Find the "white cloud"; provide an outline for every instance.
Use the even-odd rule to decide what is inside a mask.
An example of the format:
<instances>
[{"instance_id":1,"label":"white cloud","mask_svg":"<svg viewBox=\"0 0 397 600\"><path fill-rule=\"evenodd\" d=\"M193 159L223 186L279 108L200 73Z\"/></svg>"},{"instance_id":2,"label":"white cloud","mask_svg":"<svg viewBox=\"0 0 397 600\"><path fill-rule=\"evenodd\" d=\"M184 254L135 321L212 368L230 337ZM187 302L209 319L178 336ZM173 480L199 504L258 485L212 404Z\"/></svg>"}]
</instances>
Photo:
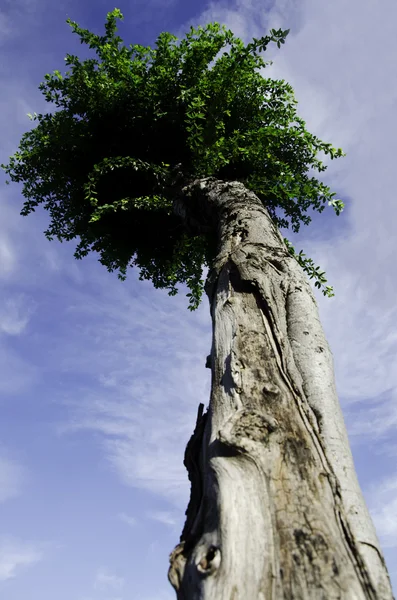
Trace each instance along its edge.
<instances>
[{"instance_id":1,"label":"white cloud","mask_svg":"<svg viewBox=\"0 0 397 600\"><path fill-rule=\"evenodd\" d=\"M0 46L4 44L11 38L18 38L25 30L28 26L37 25L39 16L42 18L42 12L47 6L46 0L16 0L11 3L3 3L7 7L7 11L0 11Z\"/></svg>"},{"instance_id":2,"label":"white cloud","mask_svg":"<svg viewBox=\"0 0 397 600\"><path fill-rule=\"evenodd\" d=\"M13 247L9 239L5 234L0 232L0 277L2 278L7 276L12 272L16 265L16 259Z\"/></svg>"},{"instance_id":3,"label":"white cloud","mask_svg":"<svg viewBox=\"0 0 397 600\"><path fill-rule=\"evenodd\" d=\"M268 49L275 62L268 76L285 78L292 83L309 129L348 151L348 157L330 165L327 182L350 198L348 212L339 219L344 231L335 239L319 220L317 235L304 230L301 246L325 269L338 294L332 301L320 299L321 316L335 357L338 386L342 399L361 414L353 423L351 432L361 439L395 435L397 424L395 404L397 385L396 350L397 330L395 261L397 240L394 230L397 214L395 199L395 160L397 80L394 76L397 41L393 28L397 18L397 5L390 0L384 0L381 6L368 0L339 0L329 3L313 0L275 2L269 16L259 0L236 2L236 9L214 1L196 23L217 20L225 23L245 39L265 34L270 27L292 28L286 44L281 50ZM158 291L154 302L145 292L151 284L139 282L139 290L127 283L124 287L106 275L97 278L95 270L86 277L81 293L66 291L64 298L69 304L70 332L53 341L51 357L63 372L90 377L90 389L71 390L77 401L66 399L73 413L73 428L100 433L107 458L123 482L154 492L181 508L186 508L188 481L182 462L184 447L193 428L197 403L208 401L208 371L204 370L205 355L209 353L209 322L206 299L200 313L189 315L184 297L168 300ZM15 211L6 213L7 226L0 236L0 276L11 277L12 272L28 286L41 274L59 273L65 278L81 273L73 262L62 261L61 251L42 240L41 227L32 228ZM17 354L0 347L0 393L22 392L35 375ZM373 513L380 535L396 534L391 515L395 514L396 488L391 484L373 500ZM8 145L11 135L10 125L26 128L25 112L40 110L21 101L9 103L1 116ZM23 330L23 312L7 322L9 331ZM21 90L11 86L7 95L24 97ZM133 527L135 518L124 515L119 517ZM0 490L14 487L2 485L0 464Z\"/></svg>"},{"instance_id":4,"label":"white cloud","mask_svg":"<svg viewBox=\"0 0 397 600\"><path fill-rule=\"evenodd\" d=\"M6 395L15 395L23 392L34 384L37 378L37 372L30 362L21 358L19 354L13 349L4 344L0 344L0 398L2 401Z\"/></svg>"},{"instance_id":5,"label":"white cloud","mask_svg":"<svg viewBox=\"0 0 397 600\"><path fill-rule=\"evenodd\" d=\"M195 416L199 402L208 403L209 385L209 372L205 368L205 358L210 349L210 323L205 304L198 314L192 315L186 308L187 302L182 293L179 298L171 298L158 292L159 301L154 303L149 295L139 300L135 296L135 285L113 288L114 297L109 295L102 283L91 300L83 299L74 307L74 318L83 324L75 343L79 349L78 354L74 348L63 357L64 367L73 372L89 373L97 383L79 391L77 402L75 393L65 400L73 415L72 422L60 428L67 431L85 429L101 433L104 447L109 463L125 484L147 490L160 495L179 507L185 507L188 498L189 484L183 462L184 448L195 426Z\"/></svg>"},{"instance_id":6,"label":"white cloud","mask_svg":"<svg viewBox=\"0 0 397 600\"><path fill-rule=\"evenodd\" d=\"M268 32L269 28L291 29L285 45L279 50L270 47L265 57L274 59L274 65L265 71L266 76L288 80L294 88L298 102L298 112L306 121L308 129L323 139L343 148L348 156L328 164L324 179L347 203L347 209L335 224L322 213L310 228L304 228L293 241L324 268L337 296L331 300L318 296L321 319L334 355L337 385L342 403L348 411L350 430L358 444L372 444L382 456L372 477L375 482L389 469L387 460L396 448L397 428L396 398L397 394L397 280L396 273L397 237L395 231L397 216L395 173L397 126L397 80L394 75L397 52L397 38L394 31L397 18L397 4L392 0L377 3L370 0L331 1L307 0L297 3L292 0L275 0L269 12L263 10L261 1L241 0L231 4L212 2L195 20L195 24L216 20L226 24L247 42ZM397 487L393 478L380 485L378 492L368 496L377 529L385 547L397 543ZM396 561L391 561L390 572L395 573Z\"/></svg>"},{"instance_id":7,"label":"white cloud","mask_svg":"<svg viewBox=\"0 0 397 600\"><path fill-rule=\"evenodd\" d=\"M373 486L369 493L369 507L379 536L383 547L390 547L397 548L397 475L394 475Z\"/></svg>"},{"instance_id":8,"label":"white cloud","mask_svg":"<svg viewBox=\"0 0 397 600\"><path fill-rule=\"evenodd\" d=\"M107 597L109 596L103 597L102 595L101 600L123 600L123 598L121 597ZM80 597L79 600L98 600L98 598L92 598L94 597L82 596L84 597Z\"/></svg>"},{"instance_id":9,"label":"white cloud","mask_svg":"<svg viewBox=\"0 0 397 600\"><path fill-rule=\"evenodd\" d=\"M37 545L16 540L12 538L0 538L0 582L15 578L23 568L30 566L35 564L43 559L43 552Z\"/></svg>"},{"instance_id":10,"label":"white cloud","mask_svg":"<svg viewBox=\"0 0 397 600\"><path fill-rule=\"evenodd\" d=\"M345 3L337 0L322 13L311 0L303 2L298 27L291 23L291 33L285 46L270 53L275 62L268 75L287 79L294 85L299 103L299 111L306 119L309 130L349 152L349 156L330 165L326 180L337 191L349 197L349 208L338 222L343 228L339 236L327 231L327 219L302 232L304 238L299 243L325 270L338 295L332 300L319 298L321 317L335 357L338 390L342 401L365 408L355 423L361 439L383 432L395 435L396 425L392 408L388 409L388 420L364 410L375 399L390 390L390 399L397 389L396 346L397 332L395 258L397 240L392 231L397 214L393 191L394 153L391 136L396 120L391 98L396 97L397 81L376 74L378 61L391 64L379 39L379 27L361 23L364 33L351 37L337 28L344 19ZM199 314L188 315L184 297L168 299L157 292L157 303L145 291L146 283L118 286L108 285L108 279L91 276L86 284L94 292L76 297L71 311L79 324L78 336L70 347L63 339L63 367L71 372L89 374L98 385L79 390L78 401L66 399L73 413L72 429L84 429L100 433L107 458L122 482L157 494L180 509L185 509L189 490L187 475L182 463L184 448L193 429L196 409L199 402L207 403L209 387L203 362L210 349L209 321L206 298ZM261 3L239 3L237 12L212 3L209 13L196 19L202 23L212 20L224 22L242 37L263 35L269 27L289 27L286 17L291 15L291 5L283 8L277 3L270 17L261 15ZM356 66L364 63L383 88L382 96L368 89L368 80ZM375 36L378 56L362 45L361 37ZM357 12L367 12L368 23L373 22L370 4L354 2ZM334 34L324 36L330 26ZM388 4L392 24L392 5ZM317 19L311 21L311 10Z\"/></svg>"},{"instance_id":11,"label":"white cloud","mask_svg":"<svg viewBox=\"0 0 397 600\"><path fill-rule=\"evenodd\" d=\"M179 516L173 512L165 511L154 511L150 512L145 515L149 518L172 528L179 524Z\"/></svg>"},{"instance_id":12,"label":"white cloud","mask_svg":"<svg viewBox=\"0 0 397 600\"><path fill-rule=\"evenodd\" d=\"M319 298L321 317L335 356L338 389L343 400L366 402L390 390L397 390L397 310L395 306L397 287L395 260L397 241L395 230L397 211L395 188L395 140L397 136L397 81L394 76L397 39L394 34L394 24L397 18L397 5L390 0L382 2L382 11L374 2L354 0L348 4L342 0L329 3L307 0L299 4L299 12L293 2L275 1L269 13L263 11L261 3L250 0L227 6L213 1L202 14L196 17L195 22L219 21L224 23L247 41L260 30L262 35L272 27L292 28L286 43L280 50L270 47L267 56L274 59L274 65L264 72L270 77L286 79L293 85L299 102L298 112L306 120L308 128L321 138L343 148L349 155L330 164L326 179L333 189L348 196L348 211L337 221L343 229L335 241L323 217L310 229L303 229L298 242L317 263L324 267L337 295L334 300Z\"/></svg>"},{"instance_id":13,"label":"white cloud","mask_svg":"<svg viewBox=\"0 0 397 600\"><path fill-rule=\"evenodd\" d=\"M11 498L18 496L21 490L25 476L24 470L20 465L13 461L3 457L0 457L0 502L3 502Z\"/></svg>"},{"instance_id":14,"label":"white cloud","mask_svg":"<svg viewBox=\"0 0 397 600\"><path fill-rule=\"evenodd\" d=\"M336 297L331 300L319 297L320 315L333 351L336 370L338 391L344 402L351 402L363 403L374 400L383 395L397 392L397 371L395 358L397 353L397 310L392 304L391 300L394 292L385 294L373 288L379 283L379 276L365 278L365 266L359 263L350 269L343 257L343 251L347 254L355 251L356 242L352 239L346 241L342 239L334 251L331 243L322 247L313 243L306 244L309 254L315 257L326 271L330 280L336 284ZM358 256L361 248L357 248Z\"/></svg>"},{"instance_id":15,"label":"white cloud","mask_svg":"<svg viewBox=\"0 0 397 600\"><path fill-rule=\"evenodd\" d=\"M5 40L10 34L11 33L11 29L8 16L2 11L0 11L0 38L1 40Z\"/></svg>"},{"instance_id":16,"label":"white cloud","mask_svg":"<svg viewBox=\"0 0 397 600\"><path fill-rule=\"evenodd\" d=\"M20 335L25 329L34 310L32 301L22 294L15 294L7 298L4 298L0 308L0 333L2 332L9 335Z\"/></svg>"},{"instance_id":17,"label":"white cloud","mask_svg":"<svg viewBox=\"0 0 397 600\"><path fill-rule=\"evenodd\" d=\"M175 600L175 593L172 591L167 592L163 590L159 590L159 591L152 595L148 596L144 596L141 600Z\"/></svg>"},{"instance_id":18,"label":"white cloud","mask_svg":"<svg viewBox=\"0 0 397 600\"><path fill-rule=\"evenodd\" d=\"M187 475L182 464L183 456L168 443L162 450L159 444L153 449L144 446L140 451L132 440L123 440L107 441L106 446L109 459L114 466L124 484L143 489L159 495L178 506L186 506L188 485ZM161 431L157 428L157 433L161 435ZM162 435L166 438L166 432ZM182 439L188 440L188 436Z\"/></svg>"},{"instance_id":19,"label":"white cloud","mask_svg":"<svg viewBox=\"0 0 397 600\"><path fill-rule=\"evenodd\" d=\"M105 567L102 567L98 569L95 577L94 588L99 591L120 590L124 587L124 578L116 575L110 572L110 570Z\"/></svg>"},{"instance_id":20,"label":"white cloud","mask_svg":"<svg viewBox=\"0 0 397 600\"><path fill-rule=\"evenodd\" d=\"M122 521L126 523L131 527L135 527L137 523L137 519L124 513L120 513L118 516Z\"/></svg>"},{"instance_id":21,"label":"white cloud","mask_svg":"<svg viewBox=\"0 0 397 600\"><path fill-rule=\"evenodd\" d=\"M5 191L3 186L0 201L1 220L0 225L0 280L5 281L12 276L16 269L18 264L16 246L14 236L16 225L17 216L9 200L8 195ZM0 111L5 109L0 99ZM3 125L1 115L0 117L0 124Z\"/></svg>"},{"instance_id":22,"label":"white cloud","mask_svg":"<svg viewBox=\"0 0 397 600\"><path fill-rule=\"evenodd\" d=\"M397 389L391 389L386 391L373 403L361 410L355 410L355 417L350 427L350 431L351 435L363 439L367 438L377 442L382 441L381 449L383 454L394 454L395 442L393 443L393 435L397 428L397 404L396 406L397 393ZM360 409L360 405L358 405L357 409Z\"/></svg>"},{"instance_id":23,"label":"white cloud","mask_svg":"<svg viewBox=\"0 0 397 600\"><path fill-rule=\"evenodd\" d=\"M104 438L104 448L109 462L124 484L143 489L159 495L180 507L185 507L188 497L188 481L186 472L183 466L183 451L193 429L192 415L182 414L182 406L165 395L161 396L164 402L160 415L158 403L151 406L150 401L141 397L140 402L134 402L134 394L131 394L131 400L120 402L113 400L99 401L87 393L84 399L85 408L89 414L84 416L77 416L73 429L88 429L101 433ZM77 411L81 415L81 409Z\"/></svg>"}]
</instances>

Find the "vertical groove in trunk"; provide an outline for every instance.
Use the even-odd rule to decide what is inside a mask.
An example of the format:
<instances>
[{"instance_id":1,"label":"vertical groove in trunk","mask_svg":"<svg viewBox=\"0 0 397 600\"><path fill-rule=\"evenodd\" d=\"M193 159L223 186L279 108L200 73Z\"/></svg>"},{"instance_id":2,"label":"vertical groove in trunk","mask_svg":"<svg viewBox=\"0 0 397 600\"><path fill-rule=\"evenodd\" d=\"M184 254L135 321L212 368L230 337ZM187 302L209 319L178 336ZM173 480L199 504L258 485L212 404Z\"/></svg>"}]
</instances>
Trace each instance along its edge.
<instances>
[{"instance_id":1,"label":"vertical groove in trunk","mask_svg":"<svg viewBox=\"0 0 397 600\"><path fill-rule=\"evenodd\" d=\"M187 199L175 208L190 224L200 223L203 214L218 223L218 250L206 287L210 301L213 326L213 345L211 354L212 384L210 404L206 416L199 411L196 429L186 449L185 461L192 487L186 522L180 543L171 554L169 577L179 600L310 600L389 600L393 598L387 572L374 529L358 485L334 383L332 358L319 321L316 304L309 285L295 259L290 256L279 233L258 198L241 184L202 180L185 190Z\"/></svg>"}]
</instances>

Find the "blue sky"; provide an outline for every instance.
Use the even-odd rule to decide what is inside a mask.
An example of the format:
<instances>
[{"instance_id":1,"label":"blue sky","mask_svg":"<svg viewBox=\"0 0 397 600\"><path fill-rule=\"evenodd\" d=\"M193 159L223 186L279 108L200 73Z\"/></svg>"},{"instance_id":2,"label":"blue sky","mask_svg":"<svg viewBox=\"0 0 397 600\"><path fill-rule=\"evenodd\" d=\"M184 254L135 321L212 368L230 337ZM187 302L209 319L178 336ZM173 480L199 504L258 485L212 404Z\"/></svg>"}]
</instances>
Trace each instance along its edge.
<instances>
[{"instance_id":1,"label":"blue sky","mask_svg":"<svg viewBox=\"0 0 397 600\"><path fill-rule=\"evenodd\" d=\"M48 219L42 212L25 219L19 216L22 200L17 186L5 186L0 178L0 597L11 600L171 600L174 596L166 578L169 553L178 540L190 489L182 463L184 447L194 426L197 405L208 400L210 372L203 367L210 348L210 323L206 299L196 314L189 313L184 293L172 299L132 273L124 284L98 264L94 256L77 263L73 258L73 245L47 242L42 234ZM126 43L152 44L160 30L181 35L194 25L216 20L225 24L245 40L265 34L270 27L292 28L285 47L275 53L269 76L285 78L294 86L302 115L311 131L345 150L349 156L330 165L325 179L349 204L341 219L324 214L300 234L297 244L325 268L337 295L332 301L319 297L321 317L334 354L337 382L361 485L377 527L395 589L397 585L397 396L396 219L395 164L397 152L396 5L394 0L333 0L277 0L266 5L260 0L203 3L172 0L120 1L117 6L126 16L118 31ZM37 87L46 72L62 68L65 54L86 52L65 22L67 17L96 32L102 32L107 12L115 7L104 2L17 0L2 3L0 11L0 162L5 162L30 124L27 112L46 112L46 105Z\"/></svg>"}]
</instances>

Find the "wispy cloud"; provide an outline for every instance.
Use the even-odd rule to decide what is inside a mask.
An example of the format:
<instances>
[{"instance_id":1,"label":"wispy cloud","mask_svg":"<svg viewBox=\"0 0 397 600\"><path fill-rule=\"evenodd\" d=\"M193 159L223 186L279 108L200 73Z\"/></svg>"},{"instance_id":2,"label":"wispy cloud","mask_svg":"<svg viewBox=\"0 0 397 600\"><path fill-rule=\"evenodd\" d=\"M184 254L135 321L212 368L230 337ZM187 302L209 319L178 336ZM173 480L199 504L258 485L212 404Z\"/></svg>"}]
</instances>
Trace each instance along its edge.
<instances>
[{"instance_id":1,"label":"wispy cloud","mask_svg":"<svg viewBox=\"0 0 397 600\"><path fill-rule=\"evenodd\" d=\"M117 591L122 589L125 583L124 578L117 575L113 573L106 567L102 567L98 569L95 577L94 588L99 591L103 591L107 592L116 590Z\"/></svg>"},{"instance_id":2,"label":"wispy cloud","mask_svg":"<svg viewBox=\"0 0 397 600\"><path fill-rule=\"evenodd\" d=\"M390 547L397 548L397 474L385 479L380 483L370 489L369 494L369 507L376 526L377 531L382 543L383 547Z\"/></svg>"},{"instance_id":3,"label":"wispy cloud","mask_svg":"<svg viewBox=\"0 0 397 600\"><path fill-rule=\"evenodd\" d=\"M172 591L165 591L163 589L159 590L154 594L142 597L141 600L175 600L175 593Z\"/></svg>"},{"instance_id":4,"label":"wispy cloud","mask_svg":"<svg viewBox=\"0 0 397 600\"><path fill-rule=\"evenodd\" d=\"M15 294L4 299L0 308L0 333L2 332L9 335L20 335L25 329L34 311L34 306L31 299L30 301L24 294Z\"/></svg>"},{"instance_id":5,"label":"wispy cloud","mask_svg":"<svg viewBox=\"0 0 397 600\"><path fill-rule=\"evenodd\" d=\"M329 3L307 0L299 4L299 12L292 1L271 2L269 11L263 11L260 3L249 0L240 0L229 6L212 1L203 13L195 17L197 23L212 20L223 22L246 40L260 31L262 36L270 27L292 28L286 43L280 50L270 46L266 56L274 59L274 65L266 70L267 76L285 79L293 85L299 102L298 111L305 118L308 127L321 138L343 147L349 156L330 164L325 180L338 192L348 196L348 210L337 223L341 227L337 242L329 240L328 220L322 216L312 228L302 230L297 244L325 269L336 290L336 297L331 300L319 297L321 315L335 358L338 387L342 400L366 402L391 389L397 390L397 327L395 257L397 239L394 232L396 211L394 187L397 91L397 80L389 75L394 72L397 44L393 29L397 8L392 0L385 0L381 10L372 2L351 1L346 15L346 3L342 0ZM368 39L376 52L369 51ZM368 91L368 73L372 82Z\"/></svg>"},{"instance_id":6,"label":"wispy cloud","mask_svg":"<svg viewBox=\"0 0 397 600\"><path fill-rule=\"evenodd\" d=\"M348 156L328 165L324 179L347 203L347 209L339 219L329 219L326 212L314 219L314 224L291 239L326 270L329 281L335 286L336 297L330 300L318 295L321 319L334 355L338 391L347 415L353 442L372 443L385 459L377 463L380 482L373 485L379 490L368 496L377 529L385 545L395 544L397 522L395 477L390 476L382 483L384 476L395 461L397 418L395 403L397 396L397 312L395 299L397 295L396 263L397 241L395 226L397 215L395 184L397 81L394 76L397 47L394 25L397 18L397 6L393 0L384 0L381 6L368 0L335 1L331 2L280 0L269 2L269 11L262 9L262 3L254 0L237 0L233 3L210 2L203 13L196 15L194 24L216 20L224 23L246 41L265 34L272 27L291 28L285 45L280 49L269 47L265 57L275 61L264 73L270 77L284 79L292 84L299 102L298 112L306 121L307 127L321 138L343 148ZM392 560L389 566L393 574L396 562Z\"/></svg>"},{"instance_id":7,"label":"wispy cloud","mask_svg":"<svg viewBox=\"0 0 397 600\"><path fill-rule=\"evenodd\" d=\"M4 11L0 11L0 30L1 40L5 40L10 36L12 32L12 28L10 20L8 16Z\"/></svg>"},{"instance_id":8,"label":"wispy cloud","mask_svg":"<svg viewBox=\"0 0 397 600\"><path fill-rule=\"evenodd\" d=\"M173 512L165 511L156 511L152 512L146 513L146 516L150 519L158 522L162 524L173 528L174 527L179 524L179 515Z\"/></svg>"},{"instance_id":9,"label":"wispy cloud","mask_svg":"<svg viewBox=\"0 0 397 600\"><path fill-rule=\"evenodd\" d=\"M107 597L102 597L102 600L123 600L123 598L119 596L117 597L113 597L105 596ZM82 597L79 597L79 600L98 600L97 596L96 598L95 598L91 596L86 596L86 595Z\"/></svg>"},{"instance_id":10,"label":"wispy cloud","mask_svg":"<svg viewBox=\"0 0 397 600\"><path fill-rule=\"evenodd\" d=\"M0 582L11 579L17 576L20 571L27 567L35 564L43 559L43 552L39 545L21 541L11 538L0 538Z\"/></svg>"},{"instance_id":11,"label":"wispy cloud","mask_svg":"<svg viewBox=\"0 0 397 600\"><path fill-rule=\"evenodd\" d=\"M75 402L76 395L64 399L73 416L71 424L61 426L62 430L90 430L100 433L108 460L125 484L141 488L159 494L178 506L185 505L188 493L188 479L182 463L184 448L192 432L198 403L208 401L209 385L209 374L205 369L205 358L210 348L209 317L205 318L206 305L194 316L187 311L185 296L170 299L164 294L161 302L154 303L144 296L141 301L134 297L135 284L128 288L114 288L118 300L112 297L107 302L107 293L101 284L94 299L74 305L74 318L83 324L78 341L80 354L72 353L63 356L65 368L91 374L93 381L89 388L81 389Z\"/></svg>"},{"instance_id":12,"label":"wispy cloud","mask_svg":"<svg viewBox=\"0 0 397 600\"><path fill-rule=\"evenodd\" d=\"M0 233L0 277L4 277L8 275L12 271L16 264L15 254L11 243L8 236L4 233Z\"/></svg>"},{"instance_id":13,"label":"wispy cloud","mask_svg":"<svg viewBox=\"0 0 397 600\"><path fill-rule=\"evenodd\" d=\"M3 502L20 494L25 477L25 471L22 466L11 460L0 456L0 502Z\"/></svg>"},{"instance_id":14,"label":"wispy cloud","mask_svg":"<svg viewBox=\"0 0 397 600\"><path fill-rule=\"evenodd\" d=\"M373 402L361 410L359 405L355 411L355 418L351 425L350 430L351 435L362 439L369 438L373 441L383 441L387 440L395 449L395 436L393 434L397 428L397 408L396 404L397 394L397 389L389 389ZM390 452L389 444L382 444L382 453Z\"/></svg>"},{"instance_id":15,"label":"wispy cloud","mask_svg":"<svg viewBox=\"0 0 397 600\"><path fill-rule=\"evenodd\" d=\"M18 0L11 2L4 2L5 9L0 11L0 46L6 43L11 37L18 38L26 27L33 24L37 25L37 20L42 15L42 11L49 7L47 0Z\"/></svg>"},{"instance_id":16,"label":"wispy cloud","mask_svg":"<svg viewBox=\"0 0 397 600\"><path fill-rule=\"evenodd\" d=\"M7 200L7 196L4 192L4 186L0 198L0 207L2 218L0 224L0 279L2 283L6 281L15 270L18 264L17 253L14 237L14 229L16 218L15 212ZM0 109L4 109L3 108L0 100ZM2 120L0 116L0 124L2 124Z\"/></svg>"},{"instance_id":17,"label":"wispy cloud","mask_svg":"<svg viewBox=\"0 0 397 600\"><path fill-rule=\"evenodd\" d=\"M338 295L332 300L319 299L322 319L335 357L338 388L345 407L352 412L351 432L356 440L380 440L390 459L397 428L395 405L397 385L396 349L397 331L395 259L396 250L395 160L397 81L394 76L397 39L393 30L397 15L395 0L383 0L381 8L368 0L335 0L330 4L315 0L275 0L266 4L259 0L240 0L234 3L213 2L196 18L195 25L218 19L247 41L265 34L270 27L292 28L285 46L266 53L276 61L267 75L287 79L293 85L309 129L348 151L348 157L330 165L327 183L349 199L347 212L337 221L322 217L312 229L304 229L298 245L325 269ZM69 410L70 423L60 429L86 433L84 443L99 439L104 456L122 482L158 494L164 501L164 511L145 514L172 527L172 506L185 510L189 486L182 460L185 445L192 431L198 402L208 402L209 373L203 366L210 347L210 325L206 299L198 314L188 313L184 296L169 299L162 291L152 295L150 283L137 281L133 274L124 285L97 268L96 257L82 263L73 263L71 245L49 244L42 235L45 219L39 214L24 220L18 215L22 200L16 191L5 187L1 193L0 254L0 278L6 287L4 297L12 301L23 287L28 299L32 291L39 294L35 333L38 349L47 348L43 372L55 405L61 399ZM25 392L36 381L39 352L29 355L27 344L22 355L15 347L26 329L28 304L22 301L18 309L1 306L3 338L10 342L0 346L0 396ZM10 77L3 77L0 115L2 155L14 152L18 135L30 127L25 113L49 109L24 74L11 75L15 65L9 64ZM392 477L374 491L370 504L382 541L391 545L397 536L394 525L396 488ZM0 566L0 576L7 578L41 559L39 547L14 541ZM11 15L0 15L1 42L34 29L31 22L42 17L31 14L19 30L22 3ZM23 480L10 462L0 463L0 500L18 494ZM91 600L120 600L119 576L104 569ZM61 397L56 382L62 377L70 377L69 392ZM161 590L141 600L172 600L174 595ZM135 517L122 513L119 518L131 527L136 526ZM144 25L153 19L149 10L139 15ZM57 312L49 326L52 298ZM0 70L3 76L9 66L2 64Z\"/></svg>"},{"instance_id":18,"label":"wispy cloud","mask_svg":"<svg viewBox=\"0 0 397 600\"><path fill-rule=\"evenodd\" d=\"M31 386L35 381L37 377L37 372L30 362L24 359L12 348L0 343L0 393L3 397L18 394L23 392Z\"/></svg>"},{"instance_id":19,"label":"wispy cloud","mask_svg":"<svg viewBox=\"0 0 397 600\"><path fill-rule=\"evenodd\" d=\"M137 523L137 519L136 518L131 516L124 513L120 513L118 516L119 519L126 523L131 527L135 527Z\"/></svg>"}]
</instances>

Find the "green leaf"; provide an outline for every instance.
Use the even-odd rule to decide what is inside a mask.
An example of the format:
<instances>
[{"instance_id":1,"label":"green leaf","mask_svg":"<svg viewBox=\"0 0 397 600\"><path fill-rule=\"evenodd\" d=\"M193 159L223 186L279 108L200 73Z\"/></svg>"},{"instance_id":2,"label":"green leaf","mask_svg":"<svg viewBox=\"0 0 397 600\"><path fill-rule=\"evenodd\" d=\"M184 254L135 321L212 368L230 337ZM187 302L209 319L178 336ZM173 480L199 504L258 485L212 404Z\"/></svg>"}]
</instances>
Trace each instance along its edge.
<instances>
[{"instance_id":1,"label":"green leaf","mask_svg":"<svg viewBox=\"0 0 397 600\"><path fill-rule=\"evenodd\" d=\"M189 309L197 308L203 293L202 269L214 261L216 226L205 226L200 235L191 231L173 211L174 202L184 185L200 177L214 177L227 181L240 181L257 195L270 212L276 226L299 232L300 225L309 225L312 209L321 213L328 204L340 215L344 205L326 185L311 175L313 171L322 172L327 168L318 158L322 151L334 159L345 155L307 131L305 123L297 114L297 103L291 86L283 80L273 80L264 76L264 67L272 63L264 61L263 54L271 44L283 45L290 30L272 29L269 34L246 43L217 22L194 28L180 40L170 33L160 32L154 48L134 44L124 45L117 33L117 21L124 17L118 8L107 14L103 35L95 34L67 18L71 30L94 55L86 59L68 53L64 61L68 71L58 70L45 74L39 88L47 102L57 105L54 113L29 115L36 127L22 136L18 150L3 168L11 181L22 184L23 206L21 212L25 217L42 204L49 213L50 224L44 235L49 239L76 240L75 257L82 258L95 251L104 266L124 280L129 267L138 267L141 279L150 279L155 287L168 289L173 296L181 283L189 287ZM301 251L297 254L292 245L285 241L288 251L327 296L333 295L322 271Z\"/></svg>"}]
</instances>

